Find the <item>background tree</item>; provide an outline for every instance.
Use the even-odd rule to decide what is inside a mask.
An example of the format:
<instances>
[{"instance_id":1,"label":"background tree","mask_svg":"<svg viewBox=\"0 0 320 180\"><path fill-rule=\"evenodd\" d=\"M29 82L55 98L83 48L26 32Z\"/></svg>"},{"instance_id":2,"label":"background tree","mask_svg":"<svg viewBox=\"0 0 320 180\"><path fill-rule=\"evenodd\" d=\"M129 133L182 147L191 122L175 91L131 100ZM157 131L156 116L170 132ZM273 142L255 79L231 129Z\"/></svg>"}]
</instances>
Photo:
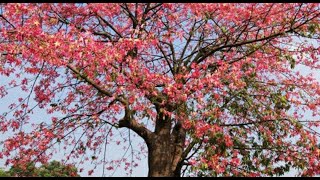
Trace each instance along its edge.
<instances>
[{"instance_id":1,"label":"background tree","mask_svg":"<svg viewBox=\"0 0 320 180\"><path fill-rule=\"evenodd\" d=\"M4 169L0 169L0 177L9 177L10 176L8 172L7 173Z\"/></svg>"},{"instance_id":2,"label":"background tree","mask_svg":"<svg viewBox=\"0 0 320 180\"><path fill-rule=\"evenodd\" d=\"M0 85L0 97L4 97L10 88L19 87L30 95L20 98L9 106L10 111L0 116L1 132L13 131L14 135L6 139L0 155L7 158L7 164L25 164L31 161L44 163L53 155L59 144L66 147L66 160L79 159L80 163L90 160L103 163L103 171L115 169L122 163L128 172L135 166L146 144L148 151L149 176L256 176L282 174L294 167L299 169L299 175L319 175L319 157L318 138L320 91L319 79L314 75L303 71L319 70L319 4L292 3L288 4L255 3L245 4L201 4L123 3L119 4L1 4L1 50L0 75L14 77L10 83ZM130 150L132 156L113 161L106 161L106 148L112 141L124 146L126 152ZM30 120L29 115L37 108L46 109L48 114L59 112L65 117L53 117L51 122ZM146 142L138 152L133 149L132 131ZM19 158L10 158L15 151ZM30 103L33 98L37 105ZM32 127L31 132L25 127Z\"/></svg>"},{"instance_id":3,"label":"background tree","mask_svg":"<svg viewBox=\"0 0 320 180\"><path fill-rule=\"evenodd\" d=\"M3 177L11 177L9 176L18 177L70 177L79 176L77 173L77 168L72 165L64 165L57 161L51 161L50 163L44 164L39 167L36 167L34 163L28 163L27 166L18 166L20 165L12 166L8 171L2 170L0 172L0 176Z\"/></svg>"},{"instance_id":4,"label":"background tree","mask_svg":"<svg viewBox=\"0 0 320 180\"><path fill-rule=\"evenodd\" d=\"M23 177L27 177L36 176L37 172L38 174L38 170L35 165L35 164L31 162L32 163L28 163L21 165L15 165L11 167L7 173L11 176Z\"/></svg>"}]
</instances>

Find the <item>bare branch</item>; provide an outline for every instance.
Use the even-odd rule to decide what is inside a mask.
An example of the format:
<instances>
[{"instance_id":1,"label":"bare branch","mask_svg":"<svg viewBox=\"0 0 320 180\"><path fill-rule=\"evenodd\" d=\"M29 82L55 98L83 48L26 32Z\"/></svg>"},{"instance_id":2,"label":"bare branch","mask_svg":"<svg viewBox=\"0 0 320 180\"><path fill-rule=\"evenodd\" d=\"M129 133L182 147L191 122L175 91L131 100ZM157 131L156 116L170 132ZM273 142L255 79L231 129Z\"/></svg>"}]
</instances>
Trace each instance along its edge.
<instances>
[{"instance_id":1,"label":"bare branch","mask_svg":"<svg viewBox=\"0 0 320 180\"><path fill-rule=\"evenodd\" d=\"M93 81L93 80L86 76L80 73L75 67L71 65L67 65L67 67L77 75L81 77L83 79L88 83L98 90L101 93L109 97L113 97L112 93L106 90ZM114 98L116 99L120 102L125 105L127 104L127 101L126 101L122 98L118 96Z\"/></svg>"}]
</instances>

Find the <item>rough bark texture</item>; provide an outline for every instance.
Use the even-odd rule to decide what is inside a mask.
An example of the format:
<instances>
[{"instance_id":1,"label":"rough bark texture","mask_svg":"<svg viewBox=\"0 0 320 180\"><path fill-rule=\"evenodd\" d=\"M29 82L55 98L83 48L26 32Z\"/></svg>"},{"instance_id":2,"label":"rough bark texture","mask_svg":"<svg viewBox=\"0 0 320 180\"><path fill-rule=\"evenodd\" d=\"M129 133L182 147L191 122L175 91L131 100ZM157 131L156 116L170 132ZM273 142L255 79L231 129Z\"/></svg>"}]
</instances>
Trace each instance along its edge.
<instances>
[{"instance_id":1,"label":"rough bark texture","mask_svg":"<svg viewBox=\"0 0 320 180\"><path fill-rule=\"evenodd\" d=\"M132 110L131 112L127 106L125 109L125 115L122 120L119 121L119 128L126 127L136 132L139 136L143 138L146 143L148 147L148 162L149 168L148 177L179 177L181 174L181 170L183 163L184 155L184 145L186 137L186 133L184 129L179 121L176 122L168 116L164 115L158 105L157 110L158 113L154 132L152 132L142 125L137 122L132 116ZM173 127L173 122L176 124Z\"/></svg>"},{"instance_id":2,"label":"rough bark texture","mask_svg":"<svg viewBox=\"0 0 320 180\"><path fill-rule=\"evenodd\" d=\"M148 177L171 177L175 176L179 178L181 169L183 149L185 138L185 131L182 127L180 123L177 123L171 132L171 125L172 121L166 117L163 119L158 119L156 128L154 136L148 144L148 160L149 168Z\"/></svg>"}]
</instances>

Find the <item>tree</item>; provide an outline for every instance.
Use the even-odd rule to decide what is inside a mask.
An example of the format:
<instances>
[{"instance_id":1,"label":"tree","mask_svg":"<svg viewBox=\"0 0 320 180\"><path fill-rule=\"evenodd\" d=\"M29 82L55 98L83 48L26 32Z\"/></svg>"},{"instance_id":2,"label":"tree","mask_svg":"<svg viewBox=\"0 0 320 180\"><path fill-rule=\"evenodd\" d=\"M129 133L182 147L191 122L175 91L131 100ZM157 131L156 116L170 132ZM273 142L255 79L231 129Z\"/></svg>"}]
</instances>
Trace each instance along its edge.
<instances>
[{"instance_id":1,"label":"tree","mask_svg":"<svg viewBox=\"0 0 320 180\"><path fill-rule=\"evenodd\" d=\"M64 165L57 161L51 161L50 163L44 164L39 167L40 168L36 167L34 163L28 163L27 166L23 166L15 165L17 166L12 166L9 171L0 170L0 177L11 177L9 176L18 177L68 177L73 177L75 176L80 177L77 173L77 168L72 165Z\"/></svg>"},{"instance_id":2,"label":"tree","mask_svg":"<svg viewBox=\"0 0 320 180\"><path fill-rule=\"evenodd\" d=\"M4 170L0 168L0 177L9 177L10 175Z\"/></svg>"},{"instance_id":3,"label":"tree","mask_svg":"<svg viewBox=\"0 0 320 180\"><path fill-rule=\"evenodd\" d=\"M103 171L115 169L122 162L128 172L137 162L140 153L133 150L132 132L143 139L147 149L149 176L250 176L279 175L293 168L299 169L299 175L312 176L320 173L318 138L320 90L319 80L314 74L304 72L319 71L319 4L290 3L286 4L259 3L237 4L203 4L123 3L119 4L1 4L1 50L0 75L15 77L10 83L0 86L0 97L7 96L9 88L16 87L29 94L9 106L10 111L0 116L2 133L13 131L15 135L5 140L1 156L7 157L7 164L25 164L30 161L44 163L51 157L58 145L64 145L67 151L65 160L78 159L80 163L90 160L103 163ZM131 150L132 157L113 161L106 161L106 146L113 143L125 146L125 152ZM59 112L65 117L53 117L51 123L43 120L39 123L29 118L36 108L46 109L48 114ZM19 158L10 158L13 151L18 153ZM33 124L31 131L25 130L29 123ZM31 103L34 98L36 105Z\"/></svg>"},{"instance_id":4,"label":"tree","mask_svg":"<svg viewBox=\"0 0 320 180\"><path fill-rule=\"evenodd\" d=\"M69 177L74 176L79 177L79 175L77 173L77 169L75 166L71 165L64 165L57 161L52 161L51 163L45 164L41 166L37 175L43 177L49 177L53 176L54 177Z\"/></svg>"}]
</instances>

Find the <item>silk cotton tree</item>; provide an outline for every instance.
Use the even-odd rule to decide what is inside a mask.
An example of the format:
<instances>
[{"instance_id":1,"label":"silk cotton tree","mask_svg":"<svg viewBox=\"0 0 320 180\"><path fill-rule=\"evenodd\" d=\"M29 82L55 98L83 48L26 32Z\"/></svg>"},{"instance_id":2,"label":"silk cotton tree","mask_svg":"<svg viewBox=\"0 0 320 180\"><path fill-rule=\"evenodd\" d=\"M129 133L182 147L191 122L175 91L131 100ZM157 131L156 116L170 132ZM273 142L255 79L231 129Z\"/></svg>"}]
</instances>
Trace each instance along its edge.
<instances>
[{"instance_id":1,"label":"silk cotton tree","mask_svg":"<svg viewBox=\"0 0 320 180\"><path fill-rule=\"evenodd\" d=\"M45 163L52 157L56 148L63 145L67 152L65 159L83 161L94 160L103 164L103 171L116 168L116 163L123 163L127 171L137 163L125 158L117 161L105 161L105 148L112 142L125 146L122 141L131 142L137 138L113 136L119 130L127 128L143 139L148 159L148 176L261 176L280 175L294 168L299 169L299 175L312 176L320 173L318 138L320 91L319 78L310 72L319 70L319 4L290 3L286 4L259 3L237 4L165 4L161 3L101 4L1 4L1 50L0 70L1 78L16 77L11 82L0 84L0 97L10 96L9 89L14 87L26 92L28 96L21 97L9 106L10 110L0 115L1 133L11 132L13 135L3 140L3 146L0 155L9 164L25 164L31 161ZM62 113L63 118L53 116L51 120L30 118L30 114L37 112L36 108L45 109L48 114ZM73 132L81 133L74 137ZM32 100L38 104L31 105Z\"/></svg>"}]
</instances>

